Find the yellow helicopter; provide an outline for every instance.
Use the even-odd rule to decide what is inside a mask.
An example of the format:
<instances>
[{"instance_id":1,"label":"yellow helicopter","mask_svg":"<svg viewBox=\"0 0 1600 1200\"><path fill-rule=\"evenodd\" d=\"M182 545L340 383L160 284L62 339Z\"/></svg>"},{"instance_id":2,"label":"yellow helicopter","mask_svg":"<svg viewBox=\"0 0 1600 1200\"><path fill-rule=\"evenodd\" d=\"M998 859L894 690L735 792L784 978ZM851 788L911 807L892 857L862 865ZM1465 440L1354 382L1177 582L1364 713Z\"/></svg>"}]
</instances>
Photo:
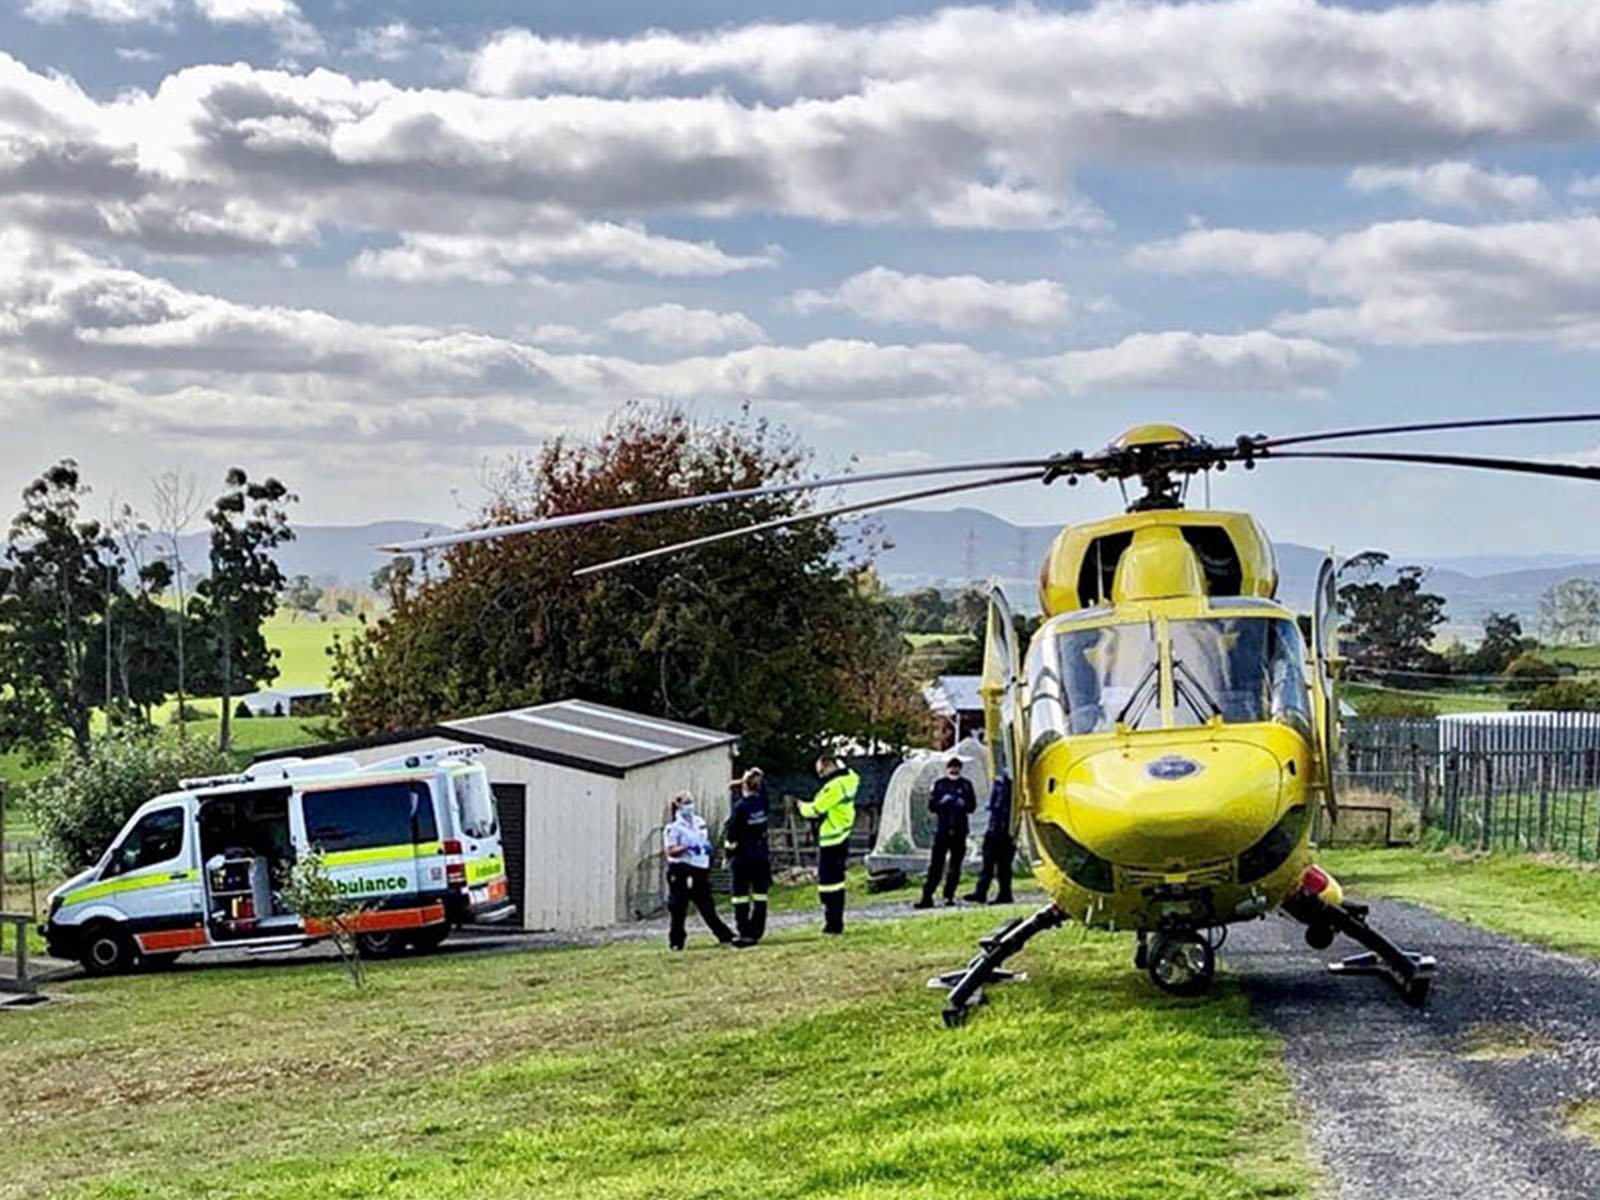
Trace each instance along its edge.
<instances>
[{"instance_id":1,"label":"yellow helicopter","mask_svg":"<svg viewBox=\"0 0 1600 1200\"><path fill-rule=\"evenodd\" d=\"M1278 576L1271 541L1250 514L1184 508L1188 484L1198 475L1271 460L1305 458L1415 463L1600 481L1600 467L1432 453L1297 449L1330 441L1394 434L1600 420L1591 413L1404 424L1213 444L1166 423L1138 426L1097 453L877 472L671 499L450 534L389 547L403 552L754 497L927 476L1001 470L1002 474L796 514L594 564L577 573L595 573L753 533L919 499L1019 482L1095 479L1142 486L1123 514L1061 530L1039 573L1043 621L1024 652L1003 591L991 588L982 685L993 774L1013 781L1013 820L1051 903L1030 917L1011 920L985 939L966 966L929 982L949 992L943 1020L959 1025L988 985L1015 977L1001 966L1035 934L1068 922L1138 933L1137 965L1164 991L1189 996L1209 986L1227 926L1280 911L1303 924L1308 944L1324 950L1342 933L1366 949L1329 969L1385 976L1413 1006L1426 1002L1435 959L1399 948L1368 924L1366 907L1345 899L1337 881L1312 862L1311 837L1316 806L1336 820L1338 745L1336 563L1322 563L1307 642L1293 613L1276 599Z\"/></svg>"}]
</instances>

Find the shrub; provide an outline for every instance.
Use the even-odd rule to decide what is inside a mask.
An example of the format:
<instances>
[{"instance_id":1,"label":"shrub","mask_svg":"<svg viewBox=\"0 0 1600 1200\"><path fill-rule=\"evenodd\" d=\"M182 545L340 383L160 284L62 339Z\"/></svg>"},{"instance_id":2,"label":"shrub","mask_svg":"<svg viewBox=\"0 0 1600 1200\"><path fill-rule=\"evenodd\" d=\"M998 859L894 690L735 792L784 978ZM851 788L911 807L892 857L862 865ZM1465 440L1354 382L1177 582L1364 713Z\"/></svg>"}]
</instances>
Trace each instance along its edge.
<instances>
[{"instance_id":1,"label":"shrub","mask_svg":"<svg viewBox=\"0 0 1600 1200\"><path fill-rule=\"evenodd\" d=\"M1362 717L1400 719L1432 718L1438 714L1435 705L1427 700L1385 693L1372 693L1357 697L1353 701Z\"/></svg>"},{"instance_id":2,"label":"shrub","mask_svg":"<svg viewBox=\"0 0 1600 1200\"><path fill-rule=\"evenodd\" d=\"M216 709L202 707L186 703L182 706L181 719L188 722L202 721L216 718L218 714ZM167 722L171 725L177 725L180 720L180 714L175 710Z\"/></svg>"},{"instance_id":3,"label":"shrub","mask_svg":"<svg viewBox=\"0 0 1600 1200\"><path fill-rule=\"evenodd\" d=\"M1516 708L1536 711L1600 711L1600 682L1587 682L1569 679L1550 683L1537 687Z\"/></svg>"},{"instance_id":4,"label":"shrub","mask_svg":"<svg viewBox=\"0 0 1600 1200\"><path fill-rule=\"evenodd\" d=\"M225 773L232 769L229 760L208 740L194 739L184 742L132 728L114 730L93 743L88 760L70 757L49 775L29 788L29 800L53 863L72 872L96 862L133 811L151 797L176 789L181 778Z\"/></svg>"},{"instance_id":5,"label":"shrub","mask_svg":"<svg viewBox=\"0 0 1600 1200\"><path fill-rule=\"evenodd\" d=\"M1558 667L1530 652L1524 652L1514 659L1506 668L1502 675L1506 685L1511 690L1530 691L1552 683L1559 678L1561 673Z\"/></svg>"}]
</instances>

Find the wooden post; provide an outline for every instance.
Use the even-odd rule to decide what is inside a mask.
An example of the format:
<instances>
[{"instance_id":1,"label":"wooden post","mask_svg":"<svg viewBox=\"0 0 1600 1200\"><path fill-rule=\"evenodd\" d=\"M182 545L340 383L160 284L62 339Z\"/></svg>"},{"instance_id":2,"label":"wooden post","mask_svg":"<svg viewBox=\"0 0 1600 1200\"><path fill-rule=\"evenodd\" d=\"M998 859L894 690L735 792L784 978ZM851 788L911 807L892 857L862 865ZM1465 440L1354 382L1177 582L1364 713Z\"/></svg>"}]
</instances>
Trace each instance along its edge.
<instances>
[{"instance_id":1,"label":"wooden post","mask_svg":"<svg viewBox=\"0 0 1600 1200\"><path fill-rule=\"evenodd\" d=\"M1549 760L1547 755L1541 754L1537 760L1538 806L1536 836L1536 852L1543 854L1547 847L1548 827L1550 811L1550 797Z\"/></svg>"},{"instance_id":2,"label":"wooden post","mask_svg":"<svg viewBox=\"0 0 1600 1200\"><path fill-rule=\"evenodd\" d=\"M1494 779L1493 760L1486 751L1484 758L1484 779L1485 785L1483 805L1482 824L1480 835L1480 850L1489 851L1492 847L1492 840L1494 809Z\"/></svg>"}]
</instances>

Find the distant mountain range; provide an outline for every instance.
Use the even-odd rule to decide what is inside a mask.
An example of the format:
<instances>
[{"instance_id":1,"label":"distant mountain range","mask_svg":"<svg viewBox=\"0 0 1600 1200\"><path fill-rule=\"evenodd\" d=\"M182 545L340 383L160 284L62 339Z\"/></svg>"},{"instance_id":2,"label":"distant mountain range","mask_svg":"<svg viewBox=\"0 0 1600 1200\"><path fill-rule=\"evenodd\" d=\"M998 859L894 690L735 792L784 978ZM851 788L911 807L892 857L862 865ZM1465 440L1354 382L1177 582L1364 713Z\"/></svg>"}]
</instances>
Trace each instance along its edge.
<instances>
[{"instance_id":1,"label":"distant mountain range","mask_svg":"<svg viewBox=\"0 0 1600 1200\"><path fill-rule=\"evenodd\" d=\"M377 546L449 530L446 526L408 521L385 521L356 526L295 525L295 540L280 547L274 556L286 576L308 575L320 586L368 587L372 573L387 562L391 556L379 551ZM203 575L206 571L209 535L203 532L188 535L178 540L186 572L193 575Z\"/></svg>"},{"instance_id":2,"label":"distant mountain range","mask_svg":"<svg viewBox=\"0 0 1600 1200\"><path fill-rule=\"evenodd\" d=\"M969 581L1000 577L1018 609L1037 609L1037 574L1043 557L1061 526L1017 526L982 510L964 508L938 512L889 508L874 516L891 548L877 557L878 572L890 589L903 591L926 586L957 587ZM1490 611L1516 613L1530 633L1536 623L1539 598L1551 585L1574 576L1600 581L1600 556L1541 554L1534 555L1398 556L1391 559L1392 566L1419 565L1429 569L1426 588L1445 597L1450 630L1475 635ZM1297 611L1308 611L1324 551L1291 543L1276 543L1282 600Z\"/></svg>"},{"instance_id":3,"label":"distant mountain range","mask_svg":"<svg viewBox=\"0 0 1600 1200\"><path fill-rule=\"evenodd\" d=\"M1020 610L1037 609L1037 569L1060 526L1018 526L982 510L964 508L945 511L886 509L874 515L874 523L890 546L876 559L880 575L890 588L900 592L928 586L952 588L998 576ZM1473 635L1491 610L1516 613L1530 632L1536 622L1539 597L1553 584L1574 576L1600 581L1600 557L1550 554L1396 557L1395 566L1414 563L1429 568L1427 588L1446 597L1450 631ZM367 587L372 572L388 560L376 546L443 531L444 526L412 521L388 521L356 526L297 526L295 540L279 550L279 564L288 576L306 574L323 585ZM1281 597L1296 610L1308 610L1323 551L1291 543L1277 543ZM196 533L183 541L186 563L203 568L206 535Z\"/></svg>"}]
</instances>

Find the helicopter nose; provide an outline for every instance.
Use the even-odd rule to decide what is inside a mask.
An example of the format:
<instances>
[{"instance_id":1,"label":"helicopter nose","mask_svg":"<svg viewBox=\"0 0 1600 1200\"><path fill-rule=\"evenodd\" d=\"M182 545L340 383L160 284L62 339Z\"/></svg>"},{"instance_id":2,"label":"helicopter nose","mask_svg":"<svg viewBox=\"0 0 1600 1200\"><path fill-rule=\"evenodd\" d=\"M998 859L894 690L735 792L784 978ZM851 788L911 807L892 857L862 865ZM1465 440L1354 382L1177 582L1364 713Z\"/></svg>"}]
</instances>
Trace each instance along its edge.
<instances>
[{"instance_id":1,"label":"helicopter nose","mask_svg":"<svg viewBox=\"0 0 1600 1200\"><path fill-rule=\"evenodd\" d=\"M1283 772L1276 756L1261 747L1244 743L1216 742L1190 751L1107 750L1076 763L1064 783L1068 821L1075 837L1098 856L1121 865L1165 869L1235 857L1263 837L1278 817Z\"/></svg>"}]
</instances>

